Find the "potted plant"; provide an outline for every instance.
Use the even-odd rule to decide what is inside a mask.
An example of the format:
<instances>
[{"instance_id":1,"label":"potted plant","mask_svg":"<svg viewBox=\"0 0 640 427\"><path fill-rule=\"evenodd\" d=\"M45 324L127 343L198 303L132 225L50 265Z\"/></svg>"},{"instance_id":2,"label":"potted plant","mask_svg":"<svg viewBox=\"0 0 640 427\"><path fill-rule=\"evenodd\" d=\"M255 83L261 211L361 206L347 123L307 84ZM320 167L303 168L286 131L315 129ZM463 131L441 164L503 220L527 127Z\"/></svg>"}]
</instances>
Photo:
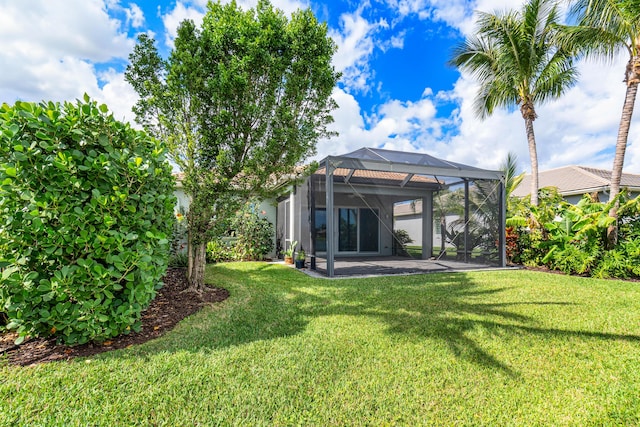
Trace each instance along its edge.
<instances>
[{"instance_id":1,"label":"potted plant","mask_svg":"<svg viewBox=\"0 0 640 427\"><path fill-rule=\"evenodd\" d=\"M284 251L284 258L285 264L292 264L294 263L293 258L296 246L297 246L297 241L293 241L290 245L289 248Z\"/></svg>"},{"instance_id":2,"label":"potted plant","mask_svg":"<svg viewBox=\"0 0 640 427\"><path fill-rule=\"evenodd\" d=\"M298 269L304 268L305 264L306 255L304 250L302 248L297 254L296 256L295 265Z\"/></svg>"}]
</instances>

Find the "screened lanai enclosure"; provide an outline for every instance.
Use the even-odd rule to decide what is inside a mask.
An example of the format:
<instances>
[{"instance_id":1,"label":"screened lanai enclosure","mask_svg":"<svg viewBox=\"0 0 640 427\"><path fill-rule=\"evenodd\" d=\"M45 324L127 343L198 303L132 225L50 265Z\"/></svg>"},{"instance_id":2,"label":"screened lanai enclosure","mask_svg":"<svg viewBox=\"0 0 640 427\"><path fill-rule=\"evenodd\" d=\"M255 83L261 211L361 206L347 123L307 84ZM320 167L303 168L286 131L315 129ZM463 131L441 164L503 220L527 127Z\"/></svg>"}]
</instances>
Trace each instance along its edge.
<instances>
[{"instance_id":1,"label":"screened lanai enclosure","mask_svg":"<svg viewBox=\"0 0 640 427\"><path fill-rule=\"evenodd\" d=\"M282 250L297 242L296 250L305 250L308 266L331 277L341 275L414 272L457 268L505 265L505 247L504 226L505 210L503 172L481 169L436 158L427 154L394 151L371 148L364 148L341 156L329 156L321 161L317 170L301 184L294 187L289 195L280 199L278 205L277 237Z\"/></svg>"}]
</instances>

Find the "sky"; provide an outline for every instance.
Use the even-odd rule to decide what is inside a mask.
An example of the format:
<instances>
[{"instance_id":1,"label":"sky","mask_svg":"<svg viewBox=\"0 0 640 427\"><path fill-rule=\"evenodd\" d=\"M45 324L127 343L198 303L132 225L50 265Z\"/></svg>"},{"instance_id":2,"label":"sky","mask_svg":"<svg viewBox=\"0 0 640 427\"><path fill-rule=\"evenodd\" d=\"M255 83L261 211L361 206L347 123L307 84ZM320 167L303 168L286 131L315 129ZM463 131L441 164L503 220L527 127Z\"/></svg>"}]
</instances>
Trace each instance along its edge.
<instances>
[{"instance_id":1,"label":"sky","mask_svg":"<svg viewBox=\"0 0 640 427\"><path fill-rule=\"evenodd\" d=\"M334 122L330 127L340 136L318 142L316 159L342 154L364 147L371 147L425 153L444 159L487 169L498 169L510 151L518 156L520 171L531 171L524 122L518 109L497 111L489 118L481 120L474 115L473 102L478 87L472 77L446 65L453 48L474 32L475 11L500 13L510 8L520 8L524 0L339 0L327 1L297 0L272 0L273 4L288 14L299 8L310 8L320 20L327 23L330 35L339 46L332 63L343 75L332 94L339 107L333 112ZM172 47L178 24L185 19L192 19L198 26L206 9L206 0L0 0L0 102L12 104L16 101L71 101L82 98L84 93L107 105L117 119L134 122L135 116L130 109L138 97L124 79L124 71L138 35L146 32L154 37L161 53L166 56ZM534 123L541 171L569 165L582 165L611 170L618 126L625 93L624 71L627 58L622 54L611 63L579 62L579 82L562 98L537 107L538 117ZM625 172L640 174L640 114L638 110L632 123L625 161ZM244 9L254 7L258 0L237 0Z\"/></svg>"}]
</instances>

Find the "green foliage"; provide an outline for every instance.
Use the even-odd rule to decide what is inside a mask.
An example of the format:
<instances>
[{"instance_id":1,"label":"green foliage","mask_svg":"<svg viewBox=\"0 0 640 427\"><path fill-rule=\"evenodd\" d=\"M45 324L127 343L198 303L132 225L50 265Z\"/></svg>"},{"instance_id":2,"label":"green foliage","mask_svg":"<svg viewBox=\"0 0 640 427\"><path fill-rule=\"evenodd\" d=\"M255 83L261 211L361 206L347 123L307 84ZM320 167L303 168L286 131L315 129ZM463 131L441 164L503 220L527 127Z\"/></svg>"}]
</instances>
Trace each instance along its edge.
<instances>
[{"instance_id":1,"label":"green foliage","mask_svg":"<svg viewBox=\"0 0 640 427\"><path fill-rule=\"evenodd\" d=\"M174 181L162 146L144 133L114 119L105 105L98 105L85 96L84 102L56 104L50 102L38 104L18 102L12 107L4 103L0 109L0 265L3 269L0 281L0 309L7 313L9 320L8 328L17 330L21 340L26 336L55 336L69 344L105 339L136 328L142 311L154 296L166 269L174 203Z\"/></svg>"},{"instance_id":2,"label":"green foliage","mask_svg":"<svg viewBox=\"0 0 640 427\"><path fill-rule=\"evenodd\" d=\"M287 248L284 252L285 257L293 257L295 252L295 249L298 243L297 241L293 241L292 243L291 241L289 248Z\"/></svg>"},{"instance_id":3,"label":"green foliage","mask_svg":"<svg viewBox=\"0 0 640 427\"><path fill-rule=\"evenodd\" d=\"M243 11L236 2L225 4L209 2L201 27L197 29L192 21L183 21L179 26L174 48L167 61L160 58L152 38L143 34L130 57L131 63L125 74L127 80L141 97L135 108L137 119L151 134L168 143L172 158L184 173L183 186L191 201L188 215L189 243L195 266L188 276L193 286L204 286L203 267L204 257L198 256L211 235L222 235L237 210L252 196L269 197L282 190L282 177L291 173L295 166L315 152L315 144L320 138L332 135L326 126L333 120L329 112L336 106L330 95L339 77L331 64L336 45L328 34L326 25L318 22L310 9L294 12L290 19L265 0L260 0L254 10Z\"/></svg>"},{"instance_id":4,"label":"green foliage","mask_svg":"<svg viewBox=\"0 0 640 427\"><path fill-rule=\"evenodd\" d=\"M245 204L243 207L236 215L234 219L231 223L233 235L237 238L234 249L235 254L234 259L239 261L246 260L263 260L274 248L274 242L273 242L275 230L274 225L269 222L264 211L258 211L258 205L256 201Z\"/></svg>"},{"instance_id":5,"label":"green foliage","mask_svg":"<svg viewBox=\"0 0 640 427\"><path fill-rule=\"evenodd\" d=\"M611 202L603 203L593 201L589 196L585 196L578 204L574 205L558 200L554 192L547 192L541 197L539 207L529 207L526 227L521 224L513 228L513 232L518 235L517 248L514 252L513 261L531 265L543 265L571 274L587 275L605 278L636 278L640 276L640 199L628 200L624 192ZM607 228L617 220L609 216L610 208L617 203L621 204L618 213L619 237L617 245L612 250L607 250Z\"/></svg>"},{"instance_id":6,"label":"green foliage","mask_svg":"<svg viewBox=\"0 0 640 427\"><path fill-rule=\"evenodd\" d=\"M226 240L218 238L207 243L207 262L210 263L233 261L234 257L233 249Z\"/></svg>"},{"instance_id":7,"label":"green foliage","mask_svg":"<svg viewBox=\"0 0 640 427\"><path fill-rule=\"evenodd\" d=\"M188 265L188 257L186 253L185 252L182 252L178 253L174 253L170 254L168 262L168 266L170 267L177 268L186 268Z\"/></svg>"},{"instance_id":8,"label":"green foliage","mask_svg":"<svg viewBox=\"0 0 640 427\"><path fill-rule=\"evenodd\" d=\"M409 234L406 230L402 229L393 230L393 250L394 254L402 256L409 256L407 249L407 245L413 242Z\"/></svg>"},{"instance_id":9,"label":"green foliage","mask_svg":"<svg viewBox=\"0 0 640 427\"><path fill-rule=\"evenodd\" d=\"M229 243L228 239L217 238L207 243L206 254L206 260L208 263L212 263L232 261L235 259L235 256L233 248Z\"/></svg>"},{"instance_id":10,"label":"green foliage","mask_svg":"<svg viewBox=\"0 0 640 427\"><path fill-rule=\"evenodd\" d=\"M206 256L207 262L244 261L254 261L263 260L274 249L274 226L267 220L265 211L258 211L256 200L245 204L236 214L229 224L230 228L225 235L219 236L207 243L207 251Z\"/></svg>"}]
</instances>

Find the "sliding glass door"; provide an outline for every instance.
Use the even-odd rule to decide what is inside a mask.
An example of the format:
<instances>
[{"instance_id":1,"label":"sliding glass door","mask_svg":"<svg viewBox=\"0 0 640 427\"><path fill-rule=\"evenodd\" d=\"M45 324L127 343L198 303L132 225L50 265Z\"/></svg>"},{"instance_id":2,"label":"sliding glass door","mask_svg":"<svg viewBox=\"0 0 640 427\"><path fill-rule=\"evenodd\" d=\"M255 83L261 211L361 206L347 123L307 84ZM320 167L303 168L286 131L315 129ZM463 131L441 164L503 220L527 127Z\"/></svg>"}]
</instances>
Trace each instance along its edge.
<instances>
[{"instance_id":1,"label":"sliding glass door","mask_svg":"<svg viewBox=\"0 0 640 427\"><path fill-rule=\"evenodd\" d=\"M358 243L357 239L358 231L358 209L352 208L338 208L338 222L339 220L338 229L338 252L358 252Z\"/></svg>"},{"instance_id":2,"label":"sliding glass door","mask_svg":"<svg viewBox=\"0 0 640 427\"><path fill-rule=\"evenodd\" d=\"M379 253L379 228L378 209L354 208L336 208L337 246L338 252L345 253ZM317 252L325 252L327 240L326 231L326 210L320 208L315 210L315 225L314 229L315 247Z\"/></svg>"},{"instance_id":3,"label":"sliding glass door","mask_svg":"<svg viewBox=\"0 0 640 427\"><path fill-rule=\"evenodd\" d=\"M359 243L359 252L379 252L379 224L377 210L367 209L360 209Z\"/></svg>"}]
</instances>

